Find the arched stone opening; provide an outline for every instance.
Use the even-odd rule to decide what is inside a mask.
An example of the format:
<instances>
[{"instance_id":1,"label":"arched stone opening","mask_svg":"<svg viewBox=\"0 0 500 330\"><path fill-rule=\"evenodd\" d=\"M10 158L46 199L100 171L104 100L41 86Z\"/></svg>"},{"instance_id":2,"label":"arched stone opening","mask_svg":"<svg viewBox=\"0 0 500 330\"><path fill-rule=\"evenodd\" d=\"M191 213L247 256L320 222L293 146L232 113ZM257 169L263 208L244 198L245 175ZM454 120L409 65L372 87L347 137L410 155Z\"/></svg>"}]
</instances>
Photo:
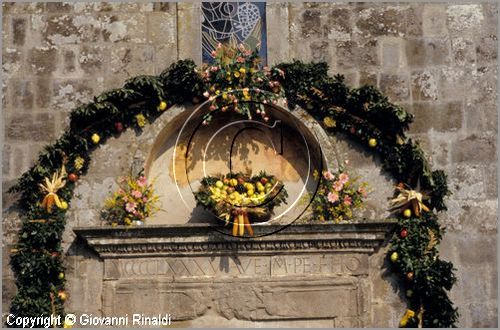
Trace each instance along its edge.
<instances>
[{"instance_id":1,"label":"arched stone opening","mask_svg":"<svg viewBox=\"0 0 500 330\"><path fill-rule=\"evenodd\" d=\"M174 208L163 208L148 223L153 224L179 224L209 221L213 216L196 205L193 193L199 186L199 182L204 176L237 172L257 174L262 171L272 174L284 182L289 196L290 205L283 205L276 213L288 212L283 216L269 222L287 224L294 221L306 210L308 194L313 195L319 182L314 178L314 173L336 165L332 152L323 152L335 149L319 124L303 111L290 111L283 106L266 104L264 108L271 118L268 124L248 120L233 112L221 113L217 114L209 125L201 125L203 114L207 112L209 104L204 104L191 111L185 111L166 124L157 136L151 147L145 165L145 172L150 179L155 180L157 192L163 205L178 205Z\"/></svg>"}]
</instances>

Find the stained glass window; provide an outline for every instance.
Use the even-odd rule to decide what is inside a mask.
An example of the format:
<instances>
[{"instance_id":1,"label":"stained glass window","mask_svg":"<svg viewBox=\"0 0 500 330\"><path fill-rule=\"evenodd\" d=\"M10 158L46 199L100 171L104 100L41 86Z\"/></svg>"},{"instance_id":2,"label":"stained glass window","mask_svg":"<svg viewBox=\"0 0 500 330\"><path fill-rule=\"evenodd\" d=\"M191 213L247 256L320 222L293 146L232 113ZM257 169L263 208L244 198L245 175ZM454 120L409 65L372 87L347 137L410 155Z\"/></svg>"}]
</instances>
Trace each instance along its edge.
<instances>
[{"instance_id":1,"label":"stained glass window","mask_svg":"<svg viewBox=\"0 0 500 330\"><path fill-rule=\"evenodd\" d=\"M267 60L266 18L266 2L202 2L202 54L203 62L208 63L212 61L211 53L216 47L219 42L225 44L237 44L242 43L251 49L257 48L264 64Z\"/></svg>"}]
</instances>

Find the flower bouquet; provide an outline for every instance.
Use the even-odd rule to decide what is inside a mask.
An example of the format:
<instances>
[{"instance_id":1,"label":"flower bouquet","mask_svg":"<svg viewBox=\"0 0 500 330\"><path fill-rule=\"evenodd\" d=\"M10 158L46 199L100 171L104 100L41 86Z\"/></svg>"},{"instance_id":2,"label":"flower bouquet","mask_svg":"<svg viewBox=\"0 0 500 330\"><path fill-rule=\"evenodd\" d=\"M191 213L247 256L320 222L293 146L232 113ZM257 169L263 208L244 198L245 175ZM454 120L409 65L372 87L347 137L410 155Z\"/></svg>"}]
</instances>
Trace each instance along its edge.
<instances>
[{"instance_id":1,"label":"flower bouquet","mask_svg":"<svg viewBox=\"0 0 500 330\"><path fill-rule=\"evenodd\" d=\"M357 178L351 178L342 166L337 172L325 171L322 173L323 177L317 192L311 203L314 219L318 219L322 221L329 220L333 220L337 223L344 220L350 220L353 216L353 210L361 207L364 199L367 193L367 183L364 182L360 184L357 183ZM315 176L319 179L319 173L315 172Z\"/></svg>"},{"instance_id":2,"label":"flower bouquet","mask_svg":"<svg viewBox=\"0 0 500 330\"><path fill-rule=\"evenodd\" d=\"M141 224L150 216L159 210L158 203L158 196L154 194L153 188L144 175L141 173L136 176L129 175L119 178L119 189L110 197L106 199L102 213L102 218L114 226L119 224L124 225Z\"/></svg>"},{"instance_id":3,"label":"flower bouquet","mask_svg":"<svg viewBox=\"0 0 500 330\"><path fill-rule=\"evenodd\" d=\"M245 232L253 237L253 230L250 222L259 221L264 221L272 214L274 207L278 206L282 203L286 203L287 193L282 182L276 179L274 176L262 172L257 175L252 177L241 174L229 174L212 177L206 177L202 179L201 186L195 195L198 205L202 205L220 218L225 220L226 226L230 221L234 222L232 230L233 236L244 236Z\"/></svg>"},{"instance_id":4,"label":"flower bouquet","mask_svg":"<svg viewBox=\"0 0 500 330\"><path fill-rule=\"evenodd\" d=\"M279 99L284 96L284 91L279 81L284 78L284 71L276 67L261 66L260 60L257 51L251 51L242 44L229 46L218 44L212 55L214 59L212 64L204 65L200 74L207 87L202 95L210 101L209 113L204 116L204 124L208 124L212 117L213 112L219 110L223 112L232 111L244 115L250 119L259 117L266 122L271 120L263 104L276 104Z\"/></svg>"}]
</instances>

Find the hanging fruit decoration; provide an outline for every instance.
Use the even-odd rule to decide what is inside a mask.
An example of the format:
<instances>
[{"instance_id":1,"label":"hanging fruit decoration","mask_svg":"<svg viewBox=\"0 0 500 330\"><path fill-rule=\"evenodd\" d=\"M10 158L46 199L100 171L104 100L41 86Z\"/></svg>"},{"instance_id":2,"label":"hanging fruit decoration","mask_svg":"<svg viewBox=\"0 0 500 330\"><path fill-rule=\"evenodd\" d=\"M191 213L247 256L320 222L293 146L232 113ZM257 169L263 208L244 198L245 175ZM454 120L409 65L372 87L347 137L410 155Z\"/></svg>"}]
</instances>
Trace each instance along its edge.
<instances>
[{"instance_id":1,"label":"hanging fruit decoration","mask_svg":"<svg viewBox=\"0 0 500 330\"><path fill-rule=\"evenodd\" d=\"M421 211L427 212L431 211L429 209L422 201L428 197L421 193L414 190L409 189L407 185L403 184L396 186L396 190L397 196L391 200L391 206L390 211L401 209L411 208L416 217L420 217Z\"/></svg>"},{"instance_id":2,"label":"hanging fruit decoration","mask_svg":"<svg viewBox=\"0 0 500 330\"><path fill-rule=\"evenodd\" d=\"M68 180L71 182L76 182L78 179L78 175L74 173L70 173L69 175L68 173Z\"/></svg>"},{"instance_id":3,"label":"hanging fruit decoration","mask_svg":"<svg viewBox=\"0 0 500 330\"><path fill-rule=\"evenodd\" d=\"M42 191L46 194L42 200L41 207L45 209L48 213L52 213L54 205L62 209L64 206L61 201L60 197L57 194L58 190L64 187L66 183L64 179L66 172L64 164L61 169L57 171L53 174L51 180L47 177L44 178L44 183L39 185Z\"/></svg>"},{"instance_id":4,"label":"hanging fruit decoration","mask_svg":"<svg viewBox=\"0 0 500 330\"><path fill-rule=\"evenodd\" d=\"M98 144L100 141L100 136L98 134L94 133L91 137L91 139L94 144Z\"/></svg>"},{"instance_id":5,"label":"hanging fruit decoration","mask_svg":"<svg viewBox=\"0 0 500 330\"><path fill-rule=\"evenodd\" d=\"M407 278L409 281L413 281L414 277L414 273L412 272L408 272L407 274Z\"/></svg>"},{"instance_id":6,"label":"hanging fruit decoration","mask_svg":"<svg viewBox=\"0 0 500 330\"><path fill-rule=\"evenodd\" d=\"M58 297L63 301L67 300L67 296L68 297L66 292L61 290L62 291L58 291Z\"/></svg>"},{"instance_id":7,"label":"hanging fruit decoration","mask_svg":"<svg viewBox=\"0 0 500 330\"><path fill-rule=\"evenodd\" d=\"M124 127L122 123L121 122L117 122L114 124L116 132L121 133L124 129Z\"/></svg>"},{"instance_id":8,"label":"hanging fruit decoration","mask_svg":"<svg viewBox=\"0 0 500 330\"><path fill-rule=\"evenodd\" d=\"M396 262L398 260L399 256L397 252L393 252L390 257L390 259L392 262Z\"/></svg>"},{"instance_id":9,"label":"hanging fruit decoration","mask_svg":"<svg viewBox=\"0 0 500 330\"><path fill-rule=\"evenodd\" d=\"M376 147L377 145L377 140L374 138L370 138L368 142L369 147L372 148Z\"/></svg>"},{"instance_id":10,"label":"hanging fruit decoration","mask_svg":"<svg viewBox=\"0 0 500 330\"><path fill-rule=\"evenodd\" d=\"M408 309L405 313L404 315L400 321L400 326L405 328L410 320L411 319L415 317L415 312L412 310Z\"/></svg>"},{"instance_id":11,"label":"hanging fruit decoration","mask_svg":"<svg viewBox=\"0 0 500 330\"><path fill-rule=\"evenodd\" d=\"M158 110L161 111L162 111L166 110L168 105L167 102L163 101L161 101L158 106Z\"/></svg>"},{"instance_id":12,"label":"hanging fruit decoration","mask_svg":"<svg viewBox=\"0 0 500 330\"><path fill-rule=\"evenodd\" d=\"M400 237L402 238L406 238L408 235L408 230L406 229L402 229L400 233Z\"/></svg>"},{"instance_id":13,"label":"hanging fruit decoration","mask_svg":"<svg viewBox=\"0 0 500 330\"><path fill-rule=\"evenodd\" d=\"M225 220L226 226L229 222L233 222L232 232L233 236L244 236L246 232L251 237L254 233L250 222L269 216L275 207L286 201L287 194L283 184L274 177L262 172L259 175L251 177L246 176L242 174L230 174L218 177L206 177L202 179L202 183L199 189L195 194L196 202L203 206L220 218Z\"/></svg>"}]
</instances>

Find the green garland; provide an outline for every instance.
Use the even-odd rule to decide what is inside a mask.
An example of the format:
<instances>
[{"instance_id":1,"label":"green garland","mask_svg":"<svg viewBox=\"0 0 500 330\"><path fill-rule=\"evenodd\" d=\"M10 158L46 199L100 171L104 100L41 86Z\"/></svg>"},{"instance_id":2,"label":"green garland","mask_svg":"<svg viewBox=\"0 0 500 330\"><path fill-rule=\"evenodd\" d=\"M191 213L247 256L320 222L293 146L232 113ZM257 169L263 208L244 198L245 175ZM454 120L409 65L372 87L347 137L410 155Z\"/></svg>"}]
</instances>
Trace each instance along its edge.
<instances>
[{"instance_id":1,"label":"green garland","mask_svg":"<svg viewBox=\"0 0 500 330\"><path fill-rule=\"evenodd\" d=\"M51 214L39 206L44 196L38 187L41 182L63 166L74 176L56 193L64 201L71 202L76 179L86 174L92 152L110 137L117 136L125 129L130 128L140 131L146 121L153 122L169 106L189 101L196 103L203 99L205 91L214 91L214 86L228 87L228 81L222 81L224 75L203 76L192 60L182 60L173 64L158 76L140 76L128 80L122 88L106 92L94 98L94 102L79 107L71 112L69 129L53 144L46 147L33 167L23 174L10 191L20 193L18 201L22 222L17 245L11 252L11 265L15 275L18 291L11 304L11 313L24 316L48 315L54 313L64 316L65 284L61 240L65 225L66 209L56 208ZM307 110L314 118L323 123L325 119L333 120L337 125L323 125L329 133L344 132L363 145L370 146L381 155L384 169L399 181L413 187L420 186L430 197L430 207L435 211L446 210L443 200L449 193L446 183L446 175L441 171L431 171L424 154L417 143L404 136L413 117L398 106L391 103L375 87L348 88L344 83L342 76L328 77L326 64L306 64L298 61L276 65L256 81L249 79L237 86L258 87L264 92L279 95L284 92L291 109L298 105ZM452 264L441 260L438 255L437 246L444 230L437 224L437 217L432 211L415 218L399 217L398 231L392 240L389 255L396 253L399 257L389 266L401 279L401 288L406 292L409 310L415 311L403 325L412 326L420 322L425 327L448 327L456 325L458 314L447 294L455 281ZM257 59L252 53L244 64L254 68ZM404 229L407 233L403 239L401 234ZM409 272L413 274L409 281Z\"/></svg>"}]
</instances>

